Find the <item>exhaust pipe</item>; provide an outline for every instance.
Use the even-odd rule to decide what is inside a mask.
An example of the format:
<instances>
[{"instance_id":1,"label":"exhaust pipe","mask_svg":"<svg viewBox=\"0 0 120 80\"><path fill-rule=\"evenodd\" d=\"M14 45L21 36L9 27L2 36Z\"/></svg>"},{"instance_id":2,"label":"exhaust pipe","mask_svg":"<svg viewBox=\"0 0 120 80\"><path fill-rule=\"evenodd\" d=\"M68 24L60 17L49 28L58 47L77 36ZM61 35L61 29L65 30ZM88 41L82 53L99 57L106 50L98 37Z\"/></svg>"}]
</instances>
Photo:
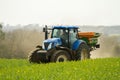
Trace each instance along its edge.
<instances>
[{"instance_id":1,"label":"exhaust pipe","mask_svg":"<svg viewBox=\"0 0 120 80\"><path fill-rule=\"evenodd\" d=\"M48 32L47 25L45 25L44 29L43 27L43 32L45 32L45 40L48 39Z\"/></svg>"},{"instance_id":2,"label":"exhaust pipe","mask_svg":"<svg viewBox=\"0 0 120 80\"><path fill-rule=\"evenodd\" d=\"M45 40L48 39L48 34L47 25L45 25Z\"/></svg>"}]
</instances>

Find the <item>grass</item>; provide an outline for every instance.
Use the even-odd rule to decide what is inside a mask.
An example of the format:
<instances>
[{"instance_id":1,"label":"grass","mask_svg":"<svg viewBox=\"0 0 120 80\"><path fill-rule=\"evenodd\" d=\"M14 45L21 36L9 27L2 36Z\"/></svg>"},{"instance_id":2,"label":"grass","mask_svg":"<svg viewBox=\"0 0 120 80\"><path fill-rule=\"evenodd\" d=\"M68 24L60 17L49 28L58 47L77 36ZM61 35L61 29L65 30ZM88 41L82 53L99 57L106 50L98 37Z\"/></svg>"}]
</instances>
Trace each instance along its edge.
<instances>
[{"instance_id":1,"label":"grass","mask_svg":"<svg viewBox=\"0 0 120 80\"><path fill-rule=\"evenodd\" d=\"M107 58L103 59L93 59L81 61L75 61L69 62L57 63L39 64L30 64L27 60L19 59L0 59L0 80L120 80L120 58Z\"/></svg>"}]
</instances>

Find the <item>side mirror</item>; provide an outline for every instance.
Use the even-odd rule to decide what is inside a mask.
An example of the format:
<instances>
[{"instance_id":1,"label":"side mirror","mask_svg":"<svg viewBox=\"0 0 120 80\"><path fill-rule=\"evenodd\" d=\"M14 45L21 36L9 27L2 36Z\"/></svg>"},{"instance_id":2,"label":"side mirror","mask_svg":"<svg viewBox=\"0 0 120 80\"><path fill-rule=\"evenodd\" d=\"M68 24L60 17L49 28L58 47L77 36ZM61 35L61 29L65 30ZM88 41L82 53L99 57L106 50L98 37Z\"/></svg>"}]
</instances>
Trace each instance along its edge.
<instances>
[{"instance_id":1,"label":"side mirror","mask_svg":"<svg viewBox=\"0 0 120 80\"><path fill-rule=\"evenodd\" d=\"M48 29L46 24L44 28L43 27L43 32L47 32Z\"/></svg>"},{"instance_id":2,"label":"side mirror","mask_svg":"<svg viewBox=\"0 0 120 80\"><path fill-rule=\"evenodd\" d=\"M76 31L76 29L74 29L74 34Z\"/></svg>"},{"instance_id":3,"label":"side mirror","mask_svg":"<svg viewBox=\"0 0 120 80\"><path fill-rule=\"evenodd\" d=\"M45 32L45 28L43 28L43 32Z\"/></svg>"}]
</instances>

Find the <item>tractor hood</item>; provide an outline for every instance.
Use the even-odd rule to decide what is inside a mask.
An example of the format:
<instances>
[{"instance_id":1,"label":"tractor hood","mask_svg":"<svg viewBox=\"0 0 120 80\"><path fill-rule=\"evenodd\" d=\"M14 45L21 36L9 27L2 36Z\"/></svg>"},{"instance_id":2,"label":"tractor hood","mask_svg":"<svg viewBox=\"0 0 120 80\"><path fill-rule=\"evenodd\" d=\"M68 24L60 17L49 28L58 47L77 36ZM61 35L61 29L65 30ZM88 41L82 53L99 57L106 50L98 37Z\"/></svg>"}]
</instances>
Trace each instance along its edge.
<instances>
[{"instance_id":1,"label":"tractor hood","mask_svg":"<svg viewBox=\"0 0 120 80\"><path fill-rule=\"evenodd\" d=\"M45 50L49 50L50 49L55 48L55 46L62 45L62 43L61 38L51 38L53 39L48 39L43 41L43 46L41 47Z\"/></svg>"}]
</instances>

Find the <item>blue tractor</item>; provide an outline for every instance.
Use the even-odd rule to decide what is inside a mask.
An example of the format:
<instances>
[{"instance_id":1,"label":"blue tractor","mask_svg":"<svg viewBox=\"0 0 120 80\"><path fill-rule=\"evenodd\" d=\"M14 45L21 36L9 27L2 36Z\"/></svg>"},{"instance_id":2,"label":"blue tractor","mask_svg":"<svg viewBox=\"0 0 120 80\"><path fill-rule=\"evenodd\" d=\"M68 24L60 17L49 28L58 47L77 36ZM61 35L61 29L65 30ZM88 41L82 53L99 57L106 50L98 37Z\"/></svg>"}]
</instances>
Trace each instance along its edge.
<instances>
[{"instance_id":1,"label":"blue tractor","mask_svg":"<svg viewBox=\"0 0 120 80\"><path fill-rule=\"evenodd\" d=\"M46 25L44 29L43 27L43 31L45 32L45 40L43 41L43 45L41 46L38 45L36 50L31 53L30 52L29 58L29 62L38 63L56 62L61 62L75 60L80 60L89 59L90 57L90 51L92 50L92 46L93 47L99 48L99 45L97 45L97 41L94 46L90 44L85 40L79 37L78 32L79 27L75 26L53 26L51 30L52 30L51 36L52 37L48 39L48 33L49 27L48 29Z\"/></svg>"}]
</instances>

